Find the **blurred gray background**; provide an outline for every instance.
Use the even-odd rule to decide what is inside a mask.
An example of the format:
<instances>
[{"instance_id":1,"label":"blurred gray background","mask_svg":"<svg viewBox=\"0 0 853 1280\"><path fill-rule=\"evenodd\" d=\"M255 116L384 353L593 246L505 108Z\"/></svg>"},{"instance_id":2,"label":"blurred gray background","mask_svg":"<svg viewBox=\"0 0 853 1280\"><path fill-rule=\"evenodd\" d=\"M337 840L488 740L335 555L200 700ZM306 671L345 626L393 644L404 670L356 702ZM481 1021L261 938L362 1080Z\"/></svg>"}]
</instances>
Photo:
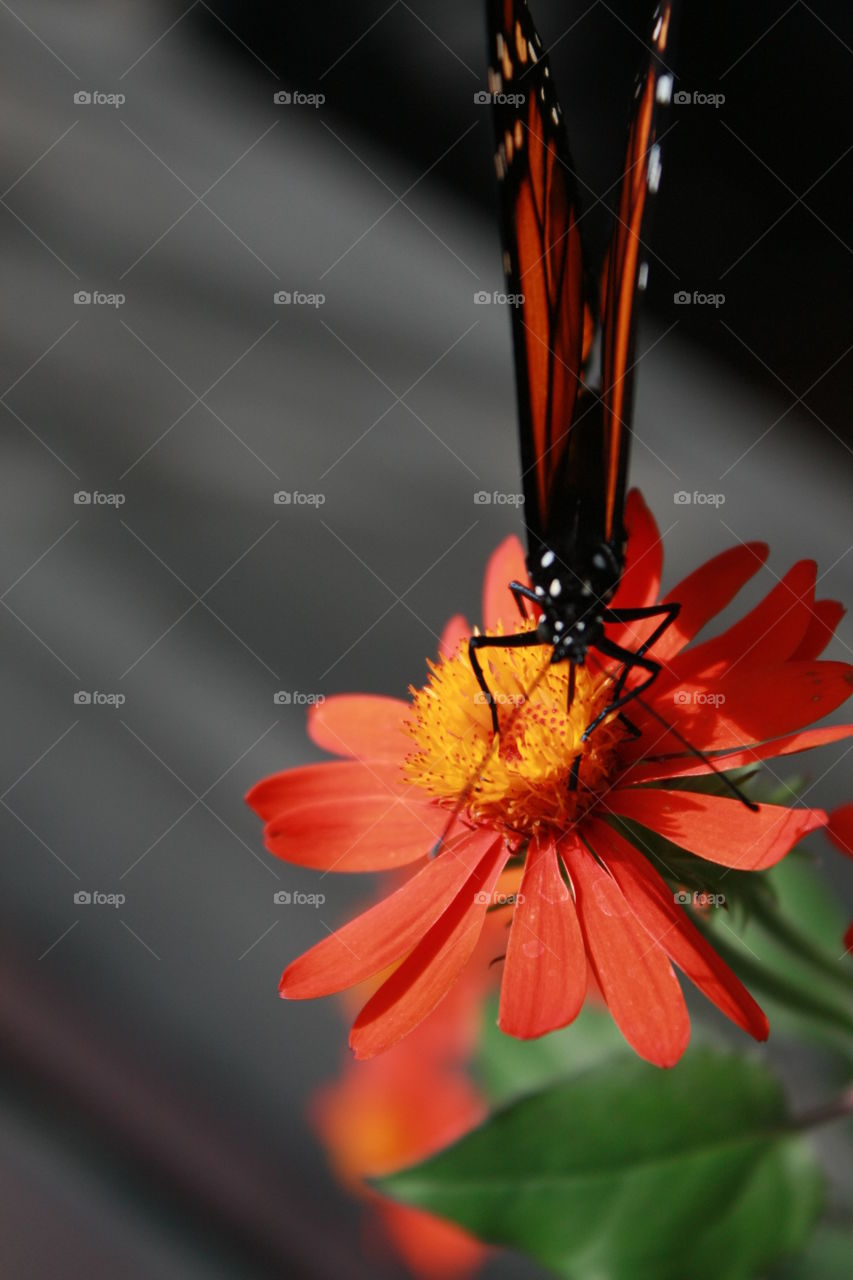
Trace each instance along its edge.
<instances>
[{"instance_id":1,"label":"blurred gray background","mask_svg":"<svg viewBox=\"0 0 853 1280\"><path fill-rule=\"evenodd\" d=\"M519 491L508 314L501 306L475 306L474 292L502 288L488 111L472 100L485 75L482 6L324 4L305 11L137 0L1 3L4 263L2 537L3 743L2 776L0 1262L5 1276L401 1276L394 1260L361 1249L360 1211L338 1190L304 1118L303 1099L342 1062L346 1029L334 1004L281 1005L275 991L282 966L365 899L366 881L326 878L324 908L277 906L275 891L317 888L317 878L269 858L242 795L263 774L318 757L304 735L305 696L361 689L400 695L421 677L445 619L456 610L477 618L482 565L497 539L521 527L514 507L473 497ZM674 116L652 258L652 304L642 320L633 470L666 533L667 583L736 539L768 538L772 559L744 596L753 601L800 555L819 559L822 595L851 599L849 205L842 199L849 149L850 15L800 4L758 7L731 23L703 4L681 21L689 90L727 93L726 108L692 105ZM542 3L541 20L592 193L615 182L643 7ZM814 762L812 802L830 806L850 796L844 746ZM679 289L726 294L721 306L675 306ZM801 49L814 57L806 86L786 70ZM75 901L78 892L125 895L120 907ZM498 1259L489 1276L531 1275L529 1266ZM677 492L722 495L717 505L673 502ZM853 633L845 621L832 656L850 658ZM273 96L323 93L321 106ZM831 854L826 867L851 899Z\"/></svg>"}]
</instances>

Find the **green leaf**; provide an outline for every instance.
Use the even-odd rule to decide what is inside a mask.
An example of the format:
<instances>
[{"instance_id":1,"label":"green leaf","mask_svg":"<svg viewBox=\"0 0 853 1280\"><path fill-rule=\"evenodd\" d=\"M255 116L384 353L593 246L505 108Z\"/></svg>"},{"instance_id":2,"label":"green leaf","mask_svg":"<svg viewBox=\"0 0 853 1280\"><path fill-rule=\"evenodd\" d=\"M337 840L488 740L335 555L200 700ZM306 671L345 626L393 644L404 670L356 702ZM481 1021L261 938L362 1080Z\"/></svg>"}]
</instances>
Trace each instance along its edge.
<instances>
[{"instance_id":1,"label":"green leaf","mask_svg":"<svg viewBox=\"0 0 853 1280\"><path fill-rule=\"evenodd\" d=\"M846 922L832 893L807 853L796 849L778 865L761 877L770 893L753 897L749 916L735 928L724 913L712 912L705 921L697 920L713 944L766 1008L772 1027L803 1034L841 1051L849 1060L853 1055L853 966L843 953L842 934Z\"/></svg>"},{"instance_id":2,"label":"green leaf","mask_svg":"<svg viewBox=\"0 0 853 1280\"><path fill-rule=\"evenodd\" d=\"M504 1034L497 1025L498 1002L496 998L486 1005L484 1023L474 1067L476 1078L491 1105L500 1104L617 1057L633 1060L633 1054L607 1010L587 1001L580 1014L570 1026L534 1040L523 1041Z\"/></svg>"},{"instance_id":3,"label":"green leaf","mask_svg":"<svg viewBox=\"0 0 853 1280\"><path fill-rule=\"evenodd\" d=\"M821 1179L802 1137L792 1132L778 1083L760 1065L701 1049L668 1073L635 1060L613 1062L509 1104L452 1147L420 1165L381 1180L375 1185L395 1198L457 1222L485 1241L520 1250L570 1280L746 1280L778 1258L802 1248L820 1207Z\"/></svg>"},{"instance_id":4,"label":"green leaf","mask_svg":"<svg viewBox=\"0 0 853 1280\"><path fill-rule=\"evenodd\" d=\"M782 1264L772 1272L772 1280L849 1280L853 1255L853 1232L825 1226L821 1226L804 1252Z\"/></svg>"}]
</instances>

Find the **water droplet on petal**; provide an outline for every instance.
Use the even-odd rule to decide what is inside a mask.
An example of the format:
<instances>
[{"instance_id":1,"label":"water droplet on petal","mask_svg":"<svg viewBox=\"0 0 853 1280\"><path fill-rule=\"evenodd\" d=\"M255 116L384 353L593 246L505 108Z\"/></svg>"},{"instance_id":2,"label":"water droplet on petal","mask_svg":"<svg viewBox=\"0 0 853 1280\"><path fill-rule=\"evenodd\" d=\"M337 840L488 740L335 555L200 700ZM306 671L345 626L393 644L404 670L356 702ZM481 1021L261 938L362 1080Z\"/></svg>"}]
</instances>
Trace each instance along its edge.
<instances>
[{"instance_id":1,"label":"water droplet on petal","mask_svg":"<svg viewBox=\"0 0 853 1280\"><path fill-rule=\"evenodd\" d=\"M615 884L611 883L602 879L595 882L593 886L593 890L596 901L602 912L609 917L623 917L629 914L629 906Z\"/></svg>"}]
</instances>

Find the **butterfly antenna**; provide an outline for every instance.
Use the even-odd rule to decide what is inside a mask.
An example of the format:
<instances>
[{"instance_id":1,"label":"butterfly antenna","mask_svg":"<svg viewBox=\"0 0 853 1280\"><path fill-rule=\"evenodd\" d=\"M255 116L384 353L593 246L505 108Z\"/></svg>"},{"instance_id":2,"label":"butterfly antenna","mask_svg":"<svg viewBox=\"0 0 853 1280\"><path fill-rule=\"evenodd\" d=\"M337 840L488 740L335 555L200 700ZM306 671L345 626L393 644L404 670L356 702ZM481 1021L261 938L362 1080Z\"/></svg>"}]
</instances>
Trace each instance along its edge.
<instances>
[{"instance_id":1,"label":"butterfly antenna","mask_svg":"<svg viewBox=\"0 0 853 1280\"><path fill-rule=\"evenodd\" d=\"M694 756L702 762L722 783L729 790L733 796L746 806L751 812L760 812L760 806L748 798L742 790L728 775L725 771L717 767L712 758L693 744L674 726L667 721L662 715L640 696L636 696L636 700L642 708Z\"/></svg>"},{"instance_id":2,"label":"butterfly antenna","mask_svg":"<svg viewBox=\"0 0 853 1280\"><path fill-rule=\"evenodd\" d=\"M752 812L760 812L759 806L748 798L742 790L728 775L725 771L717 767L713 759L692 743L673 725L644 699L641 695L637 694L632 700L637 702L640 706L695 757L702 762L709 771L717 777L726 789ZM612 681L615 677L599 663L599 670Z\"/></svg>"}]
</instances>

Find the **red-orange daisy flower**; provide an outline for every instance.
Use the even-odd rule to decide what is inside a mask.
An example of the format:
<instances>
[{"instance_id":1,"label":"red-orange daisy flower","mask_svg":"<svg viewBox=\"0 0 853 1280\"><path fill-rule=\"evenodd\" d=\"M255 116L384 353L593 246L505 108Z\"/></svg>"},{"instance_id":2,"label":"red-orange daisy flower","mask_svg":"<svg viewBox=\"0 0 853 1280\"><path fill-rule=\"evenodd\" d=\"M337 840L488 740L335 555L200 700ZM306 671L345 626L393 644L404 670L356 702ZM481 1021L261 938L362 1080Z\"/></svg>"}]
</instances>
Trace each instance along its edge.
<instances>
[{"instance_id":1,"label":"red-orange daisy flower","mask_svg":"<svg viewBox=\"0 0 853 1280\"><path fill-rule=\"evenodd\" d=\"M667 595L682 605L678 618L650 651L664 669L647 694L629 707L637 738L613 715L584 743L583 731L607 700L613 675L593 658L576 672L575 696L567 712L568 662L549 666L547 649L489 650L489 680L499 708L502 732L493 744L489 711L468 661L464 619L451 620L427 683L409 702L360 694L330 698L309 716L313 741L346 759L292 770L264 779L246 798L265 823L265 846L278 857L326 871L378 871L411 864L417 871L400 889L295 960L283 973L279 991L285 998L310 998L335 992L395 966L356 1018L349 1041L357 1057L370 1057L400 1040L434 1009L472 956L488 907L506 904L511 920L502 975L499 1022L506 1033L528 1039L570 1023L583 1005L590 971L625 1038L641 1056L663 1067L677 1062L689 1041L688 1013L673 963L732 1020L759 1040L768 1036L767 1019L747 991L693 924L665 878L640 849L644 827L701 859L742 871L766 869L781 859L803 835L827 821L823 810L762 804L753 811L735 798L689 787L689 779L707 777L711 765L686 749L685 740L724 770L803 750L853 734L853 726L806 729L841 704L852 690L853 667L818 660L839 618L839 605L815 599L815 563L802 560L742 619L712 639L690 643L763 564L768 549L760 544L741 544L707 561ZM650 605L658 599L662 560L660 533L637 492L626 503L627 561L613 607ZM526 577L521 545L511 537L493 555L485 578L483 620L487 632L515 626L507 582ZM614 642L635 649L649 633L642 623L608 630ZM437 856L431 857L461 796L466 800ZM524 866L516 903L502 882ZM579 787L568 781L580 754Z\"/></svg>"}]
</instances>

